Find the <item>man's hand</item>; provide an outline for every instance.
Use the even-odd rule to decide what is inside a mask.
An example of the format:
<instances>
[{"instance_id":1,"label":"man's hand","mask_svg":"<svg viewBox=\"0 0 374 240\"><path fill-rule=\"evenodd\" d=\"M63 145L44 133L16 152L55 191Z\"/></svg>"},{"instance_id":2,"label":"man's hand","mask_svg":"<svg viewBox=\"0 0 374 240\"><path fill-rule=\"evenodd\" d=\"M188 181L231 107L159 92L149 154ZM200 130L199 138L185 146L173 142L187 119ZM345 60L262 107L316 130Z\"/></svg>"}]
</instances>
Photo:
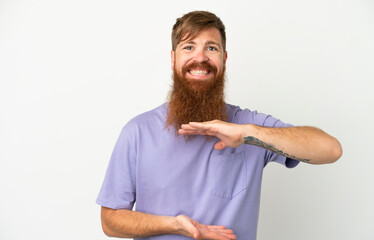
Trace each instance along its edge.
<instances>
[{"instance_id":1,"label":"man's hand","mask_svg":"<svg viewBox=\"0 0 374 240\"><path fill-rule=\"evenodd\" d=\"M231 229L226 229L226 227L224 226L212 225L207 225L201 224L194 220L186 216L182 215L178 215L176 218L177 222L180 226L181 231L180 233L186 236L190 237L194 239L209 240L229 240L236 239L236 237Z\"/></svg>"},{"instance_id":2,"label":"man's hand","mask_svg":"<svg viewBox=\"0 0 374 240\"><path fill-rule=\"evenodd\" d=\"M144 238L154 236L169 234L174 234L183 235L194 239L207 240L229 240L236 239L236 237L231 229L226 229L226 226L208 225L200 224L200 223L184 215L172 216L165 216L155 215L124 209L113 209L102 207L102 225L104 233L109 237L126 238Z\"/></svg>"},{"instance_id":3,"label":"man's hand","mask_svg":"<svg viewBox=\"0 0 374 240\"><path fill-rule=\"evenodd\" d=\"M212 121L204 122L198 123L200 122L191 122L188 124L183 124L180 129L178 133L185 135L207 135L214 136L218 137L221 141L215 144L215 149L218 150L224 149L226 147L237 147L243 143L244 141L243 135L244 131L244 125L229 123L218 120L214 120Z\"/></svg>"}]
</instances>

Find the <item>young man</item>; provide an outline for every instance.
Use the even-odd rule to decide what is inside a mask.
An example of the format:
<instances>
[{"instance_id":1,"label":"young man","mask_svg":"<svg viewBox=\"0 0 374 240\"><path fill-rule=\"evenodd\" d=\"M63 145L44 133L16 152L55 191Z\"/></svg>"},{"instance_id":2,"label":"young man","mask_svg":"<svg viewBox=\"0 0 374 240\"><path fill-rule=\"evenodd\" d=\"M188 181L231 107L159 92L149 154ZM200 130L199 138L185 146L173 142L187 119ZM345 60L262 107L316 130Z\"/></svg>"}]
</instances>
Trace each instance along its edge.
<instances>
[{"instance_id":1,"label":"young man","mask_svg":"<svg viewBox=\"0 0 374 240\"><path fill-rule=\"evenodd\" d=\"M168 102L153 110L139 115L126 124L119 137L111 158L103 186L96 202L102 206L102 228L108 236L143 239L217 239L221 240L238 239L256 239L261 184L263 168L270 162L277 162L293 168L301 161L313 164L331 163L340 158L342 151L340 144L335 138L314 127L294 127L270 116L224 103L224 87L225 63L227 59L225 29L220 19L212 13L197 11L187 14L177 20L173 28L171 59L174 83ZM137 210L132 211L135 201Z\"/></svg>"}]
</instances>

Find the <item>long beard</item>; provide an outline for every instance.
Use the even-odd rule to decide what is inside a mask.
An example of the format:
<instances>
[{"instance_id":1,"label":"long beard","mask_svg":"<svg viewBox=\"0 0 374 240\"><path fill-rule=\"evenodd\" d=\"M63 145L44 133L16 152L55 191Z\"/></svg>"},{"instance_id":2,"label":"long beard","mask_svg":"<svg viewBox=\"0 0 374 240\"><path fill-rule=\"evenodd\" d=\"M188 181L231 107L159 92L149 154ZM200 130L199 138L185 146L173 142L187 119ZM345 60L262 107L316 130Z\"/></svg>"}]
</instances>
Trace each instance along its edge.
<instances>
[{"instance_id":1,"label":"long beard","mask_svg":"<svg viewBox=\"0 0 374 240\"><path fill-rule=\"evenodd\" d=\"M193 66L198 67L198 66L206 68L213 72L213 77L206 81L199 81L187 79L186 74L188 68L192 69L190 65L183 68L181 73L178 73L174 68L173 73L173 84L172 89L169 94L169 108L167 116L166 125L168 129L171 125L176 131L176 135L178 135L178 131L181 127L181 125L191 122L201 122L219 119L217 120L227 121L226 108L224 100L225 67L217 76L217 70L209 64L204 63L202 64L193 64Z\"/></svg>"}]
</instances>

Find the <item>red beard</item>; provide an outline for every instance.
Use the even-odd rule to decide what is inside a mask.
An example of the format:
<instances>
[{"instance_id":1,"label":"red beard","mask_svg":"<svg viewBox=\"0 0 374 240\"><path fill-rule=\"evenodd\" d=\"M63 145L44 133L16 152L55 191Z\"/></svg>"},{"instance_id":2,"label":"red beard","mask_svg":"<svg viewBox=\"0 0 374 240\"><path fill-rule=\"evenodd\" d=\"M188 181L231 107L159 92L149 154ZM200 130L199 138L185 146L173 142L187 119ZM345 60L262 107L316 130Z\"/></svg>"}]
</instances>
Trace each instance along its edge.
<instances>
[{"instance_id":1,"label":"red beard","mask_svg":"<svg viewBox=\"0 0 374 240\"><path fill-rule=\"evenodd\" d=\"M225 67L217 76L217 69L213 66L207 63L192 63L182 69L181 73L178 73L174 68L173 73L173 84L172 89L169 94L169 109L166 122L167 127L173 126L177 134L182 125L191 122L201 122L219 119L217 120L227 121L226 108L224 100ZM213 78L204 81L188 79L186 76L187 70L192 68L197 68L206 69L212 72Z\"/></svg>"}]
</instances>

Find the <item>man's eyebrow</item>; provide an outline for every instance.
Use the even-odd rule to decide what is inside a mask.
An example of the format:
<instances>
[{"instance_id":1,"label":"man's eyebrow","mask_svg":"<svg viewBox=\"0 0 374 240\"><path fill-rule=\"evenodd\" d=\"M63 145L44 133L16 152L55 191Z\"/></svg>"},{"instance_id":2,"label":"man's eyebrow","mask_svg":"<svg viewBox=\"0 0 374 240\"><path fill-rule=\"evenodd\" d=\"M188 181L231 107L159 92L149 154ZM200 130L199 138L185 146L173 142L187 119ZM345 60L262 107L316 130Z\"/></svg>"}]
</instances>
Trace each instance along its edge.
<instances>
[{"instance_id":1,"label":"man's eyebrow","mask_svg":"<svg viewBox=\"0 0 374 240\"><path fill-rule=\"evenodd\" d=\"M205 45L212 44L216 45L220 45L220 44L214 41L210 40L209 42L208 40L205 44Z\"/></svg>"},{"instance_id":2,"label":"man's eyebrow","mask_svg":"<svg viewBox=\"0 0 374 240\"><path fill-rule=\"evenodd\" d=\"M197 43L193 41L189 41L187 42L182 42L181 45L188 44L195 44Z\"/></svg>"},{"instance_id":3,"label":"man's eyebrow","mask_svg":"<svg viewBox=\"0 0 374 240\"><path fill-rule=\"evenodd\" d=\"M208 41L204 44L207 45L215 45L219 47L220 49L221 47L222 46L218 43L214 41L210 41L212 40Z\"/></svg>"}]
</instances>

